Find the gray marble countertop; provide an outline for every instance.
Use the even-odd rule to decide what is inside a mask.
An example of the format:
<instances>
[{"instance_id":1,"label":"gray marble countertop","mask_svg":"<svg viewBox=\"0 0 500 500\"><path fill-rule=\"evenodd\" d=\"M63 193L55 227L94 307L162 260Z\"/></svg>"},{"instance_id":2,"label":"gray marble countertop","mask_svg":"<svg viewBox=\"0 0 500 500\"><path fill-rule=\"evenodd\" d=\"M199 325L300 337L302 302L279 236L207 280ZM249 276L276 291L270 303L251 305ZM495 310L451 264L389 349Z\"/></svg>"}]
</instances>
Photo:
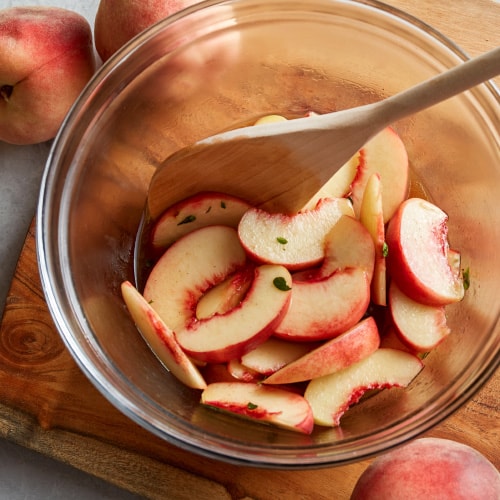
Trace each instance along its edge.
<instances>
[{"instance_id":1,"label":"gray marble countertop","mask_svg":"<svg viewBox=\"0 0 500 500\"><path fill-rule=\"evenodd\" d=\"M0 142L0 318L3 313L6 298L20 253L30 224L36 210L39 189L44 167L50 148L50 142L33 146L13 146ZM81 500L86 499L132 499L137 497L101 480L33 451L21 447L6 440L0 439L0 500L63 499ZM49 5L69 8L83 14L92 25L99 0L48 0L0 0L0 9L16 6L29 5Z\"/></svg>"}]
</instances>

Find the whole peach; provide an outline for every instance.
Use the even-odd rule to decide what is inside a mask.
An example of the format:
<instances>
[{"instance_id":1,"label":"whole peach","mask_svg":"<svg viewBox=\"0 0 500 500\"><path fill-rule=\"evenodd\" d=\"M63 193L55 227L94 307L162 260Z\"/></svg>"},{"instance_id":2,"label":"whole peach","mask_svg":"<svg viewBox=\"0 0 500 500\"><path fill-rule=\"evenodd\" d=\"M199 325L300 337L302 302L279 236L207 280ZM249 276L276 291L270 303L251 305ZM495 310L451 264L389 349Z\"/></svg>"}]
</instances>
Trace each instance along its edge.
<instances>
[{"instance_id":1,"label":"whole peach","mask_svg":"<svg viewBox=\"0 0 500 500\"><path fill-rule=\"evenodd\" d=\"M491 462L476 450L471 447L451 440L436 438L421 438L376 458L360 477L352 493L351 500L465 500L500 500L500 475Z\"/></svg>"},{"instance_id":2,"label":"whole peach","mask_svg":"<svg viewBox=\"0 0 500 500\"><path fill-rule=\"evenodd\" d=\"M0 10L0 140L15 144L32 144L49 140L55 136L68 110L93 74L96 68L90 24L81 15L66 9L51 7L14 7Z\"/></svg>"},{"instance_id":3,"label":"whole peach","mask_svg":"<svg viewBox=\"0 0 500 500\"><path fill-rule=\"evenodd\" d=\"M95 17L94 32L96 49L102 60L105 61L127 42L145 29L164 18L200 1L201 0L101 0Z\"/></svg>"}]
</instances>

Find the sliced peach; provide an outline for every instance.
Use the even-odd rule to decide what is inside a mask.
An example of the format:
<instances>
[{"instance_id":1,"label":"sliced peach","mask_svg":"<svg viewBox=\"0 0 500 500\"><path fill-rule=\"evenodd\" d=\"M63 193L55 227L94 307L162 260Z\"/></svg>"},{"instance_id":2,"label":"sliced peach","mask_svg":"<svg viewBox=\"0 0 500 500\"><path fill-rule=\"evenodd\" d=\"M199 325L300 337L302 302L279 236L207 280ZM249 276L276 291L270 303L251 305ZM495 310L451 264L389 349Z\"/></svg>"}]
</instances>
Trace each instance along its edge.
<instances>
[{"instance_id":1,"label":"sliced peach","mask_svg":"<svg viewBox=\"0 0 500 500\"><path fill-rule=\"evenodd\" d=\"M423 363L417 356L400 350L384 348L379 348L369 356L358 362L340 371L314 379L308 384L304 396L311 406L316 424L326 426L339 426L341 418L351 405L358 401L367 390L397 387L407 387L423 368Z\"/></svg>"},{"instance_id":2,"label":"sliced peach","mask_svg":"<svg viewBox=\"0 0 500 500\"><path fill-rule=\"evenodd\" d=\"M287 384L314 379L343 369L370 355L379 347L380 339L376 324L372 317L368 317L344 333L312 350L277 371L263 381L267 384Z\"/></svg>"},{"instance_id":3,"label":"sliced peach","mask_svg":"<svg viewBox=\"0 0 500 500\"><path fill-rule=\"evenodd\" d=\"M374 272L371 285L372 301L375 304L384 306L387 304L386 265L385 255L386 251L385 233L384 218L382 202L382 187L380 174L374 173L369 178L364 191L359 216L361 222L371 235L375 246L375 251Z\"/></svg>"},{"instance_id":4,"label":"sliced peach","mask_svg":"<svg viewBox=\"0 0 500 500\"><path fill-rule=\"evenodd\" d=\"M301 395L282 389L243 382L225 383L221 382L208 385L202 393L201 400L202 404L232 413L239 416L251 419L258 422L270 423L293 431L308 434L312 432L314 423L310 406Z\"/></svg>"},{"instance_id":5,"label":"sliced peach","mask_svg":"<svg viewBox=\"0 0 500 500\"><path fill-rule=\"evenodd\" d=\"M130 282L124 281L121 286L122 295L131 316L137 326L139 331L153 352L166 368L177 378L182 382L189 387L197 389L204 389L206 385L205 381L197 368L186 355L177 342L173 333L163 322L156 312Z\"/></svg>"},{"instance_id":6,"label":"sliced peach","mask_svg":"<svg viewBox=\"0 0 500 500\"><path fill-rule=\"evenodd\" d=\"M175 204L166 210L156 222L151 231L151 245L156 250L166 248L186 234L202 227L213 225L225 225L236 228L242 216L251 206L245 201L231 195L214 192L203 192L190 197Z\"/></svg>"},{"instance_id":7,"label":"sliced peach","mask_svg":"<svg viewBox=\"0 0 500 500\"><path fill-rule=\"evenodd\" d=\"M379 173L384 189L382 196L382 201L384 216L384 223L388 222L399 206L407 198L409 189L409 163L406 149L400 137L391 127L387 127L368 142L360 151L356 174L351 185L351 197L356 215L359 216L364 192L369 179L375 173Z\"/></svg>"},{"instance_id":8,"label":"sliced peach","mask_svg":"<svg viewBox=\"0 0 500 500\"><path fill-rule=\"evenodd\" d=\"M423 353L427 352L433 349L447 337L450 333L450 329L448 326L444 306L430 306L416 302L408 297L392 282L389 289L389 306L394 324L400 337L404 344L408 345L413 351Z\"/></svg>"},{"instance_id":9,"label":"sliced peach","mask_svg":"<svg viewBox=\"0 0 500 500\"><path fill-rule=\"evenodd\" d=\"M266 340L281 321L288 308L291 296L291 276L283 266L273 265L264 265L255 268L255 277L249 290L241 304L235 308L222 315L215 315L207 319L191 322L187 321L183 328L176 330L176 338L184 350L192 357L203 361L219 363L229 361L234 358L239 358Z\"/></svg>"},{"instance_id":10,"label":"sliced peach","mask_svg":"<svg viewBox=\"0 0 500 500\"><path fill-rule=\"evenodd\" d=\"M257 208L250 209L243 216L238 227L238 232L242 245L251 257L258 262L265 263L281 264L291 270L303 269L320 263L324 256L324 241L327 234L343 214L352 214L352 209L349 202L344 199L322 199L314 209L305 211L291 216L277 213L270 213Z\"/></svg>"},{"instance_id":11,"label":"sliced peach","mask_svg":"<svg viewBox=\"0 0 500 500\"><path fill-rule=\"evenodd\" d=\"M189 233L175 243L166 251L153 268L147 280L143 294L145 298L152 306L171 330L176 331L195 319L195 312L197 303L204 293L212 287L220 283L237 270L242 268L246 262L246 255L240 244L236 230L226 226L208 226Z\"/></svg>"},{"instance_id":12,"label":"sliced peach","mask_svg":"<svg viewBox=\"0 0 500 500\"><path fill-rule=\"evenodd\" d=\"M245 366L263 375L270 375L289 363L294 361L313 349L317 344L290 342L272 337L265 342L246 354L241 359L241 363Z\"/></svg>"},{"instance_id":13,"label":"sliced peach","mask_svg":"<svg viewBox=\"0 0 500 500\"><path fill-rule=\"evenodd\" d=\"M447 219L448 215L438 207L428 201L418 198L410 198L401 204L388 225L386 237L388 247L387 264L389 274L402 292L412 299L423 304L440 306L460 301L464 295L464 287L462 278L456 271L456 265L450 266Z\"/></svg>"}]
</instances>

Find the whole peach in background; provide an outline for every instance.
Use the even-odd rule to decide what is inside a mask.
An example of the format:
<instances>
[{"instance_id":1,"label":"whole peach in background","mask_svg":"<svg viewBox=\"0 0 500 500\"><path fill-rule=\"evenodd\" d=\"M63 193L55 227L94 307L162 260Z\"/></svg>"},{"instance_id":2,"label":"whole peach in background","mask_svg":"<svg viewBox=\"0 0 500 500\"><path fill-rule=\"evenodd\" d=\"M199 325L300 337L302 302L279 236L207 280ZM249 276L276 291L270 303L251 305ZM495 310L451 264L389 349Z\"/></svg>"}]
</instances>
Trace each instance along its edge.
<instances>
[{"instance_id":1,"label":"whole peach in background","mask_svg":"<svg viewBox=\"0 0 500 500\"><path fill-rule=\"evenodd\" d=\"M451 440L435 438L421 438L376 458L360 477L352 493L351 500L434 500L496 500L500 498L500 473L483 455L471 447Z\"/></svg>"},{"instance_id":2,"label":"whole peach in background","mask_svg":"<svg viewBox=\"0 0 500 500\"><path fill-rule=\"evenodd\" d=\"M0 10L0 140L14 144L34 144L52 139L56 134L68 110L96 70L90 25L84 17L66 8L40 7L19 7Z\"/></svg>"},{"instance_id":3,"label":"whole peach in background","mask_svg":"<svg viewBox=\"0 0 500 500\"><path fill-rule=\"evenodd\" d=\"M199 0L101 0L96 15L94 29L96 49L103 61L107 60L119 49L135 36L150 26L172 14L176 13L184 8L199 2Z\"/></svg>"}]
</instances>

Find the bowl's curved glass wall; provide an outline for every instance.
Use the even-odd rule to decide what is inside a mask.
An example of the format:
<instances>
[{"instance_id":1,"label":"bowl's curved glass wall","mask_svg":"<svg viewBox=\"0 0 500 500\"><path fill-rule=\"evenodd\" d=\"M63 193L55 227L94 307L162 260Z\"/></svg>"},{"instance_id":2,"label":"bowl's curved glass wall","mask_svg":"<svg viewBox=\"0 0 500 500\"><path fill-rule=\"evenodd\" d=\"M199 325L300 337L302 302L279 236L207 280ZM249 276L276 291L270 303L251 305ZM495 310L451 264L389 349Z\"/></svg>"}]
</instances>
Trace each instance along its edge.
<instances>
[{"instance_id":1,"label":"bowl's curved glass wall","mask_svg":"<svg viewBox=\"0 0 500 500\"><path fill-rule=\"evenodd\" d=\"M338 429L317 428L311 436L302 436L270 427L256 425L201 408L198 393L183 387L166 372L141 340L121 300L119 286L124 279L134 279L134 246L151 174L168 154L201 138L269 113L296 115L310 110L321 113L366 103L391 95L463 60L461 52L426 25L375 3L313 0L298 2L244 0L219 3L209 2L202 10L190 9L191 14L174 16L141 35L101 70L72 111L54 145L44 180L38 218L38 244L41 274L49 306L65 342L84 371L108 399L138 423L170 441L196 451L235 462L271 466L300 467L346 463L366 457L417 435L447 416L482 384L498 364L500 329L498 325L500 286L500 181L499 96L488 84L394 124L407 147L414 174L423 182L431 198L450 215L450 243L463 253L462 266L470 268L471 286L463 303L449 308L449 320L453 334L425 359L426 367L409 389L387 391L349 410Z\"/></svg>"}]
</instances>

